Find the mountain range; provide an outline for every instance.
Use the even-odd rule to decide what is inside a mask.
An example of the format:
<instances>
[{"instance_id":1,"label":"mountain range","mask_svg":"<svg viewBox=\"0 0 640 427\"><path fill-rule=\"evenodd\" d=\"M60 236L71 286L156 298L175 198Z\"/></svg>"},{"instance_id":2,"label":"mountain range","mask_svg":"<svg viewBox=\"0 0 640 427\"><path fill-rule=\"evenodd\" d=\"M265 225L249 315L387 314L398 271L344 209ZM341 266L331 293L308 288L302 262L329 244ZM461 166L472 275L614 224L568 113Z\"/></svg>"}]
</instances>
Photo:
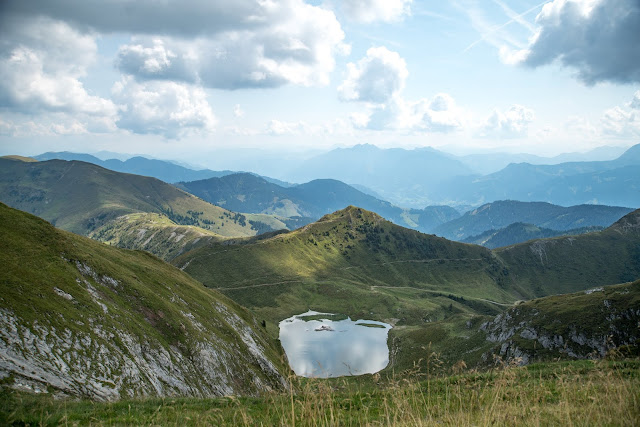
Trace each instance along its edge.
<instances>
[{"instance_id":1,"label":"mountain range","mask_svg":"<svg viewBox=\"0 0 640 427\"><path fill-rule=\"evenodd\" d=\"M375 212L395 223L429 233L434 227L460 216L456 210L447 206L430 206L423 209L403 209L354 188L340 181L331 179L318 179L302 184L284 187L267 181L263 178L245 173L197 181L178 183L179 187L211 203L239 212L270 214L285 217L300 217L306 223L316 220L324 215L338 210L350 205L355 205Z\"/></svg>"},{"instance_id":2,"label":"mountain range","mask_svg":"<svg viewBox=\"0 0 640 427\"><path fill-rule=\"evenodd\" d=\"M595 226L607 227L625 215L629 213L634 209L622 207L595 205L582 205L565 207L543 202L525 202L510 200L488 203L467 212L461 216L437 227L432 231L438 235L453 240L463 240L492 229L500 229L515 223L526 223L554 230L563 231L577 228Z\"/></svg>"},{"instance_id":3,"label":"mountain range","mask_svg":"<svg viewBox=\"0 0 640 427\"><path fill-rule=\"evenodd\" d=\"M600 231L604 228L600 226L591 226L565 230L554 230L520 222L517 222L500 229L490 229L478 235L465 238L462 242L477 244L493 249L500 247L508 246L536 239L583 234L596 231Z\"/></svg>"}]
</instances>

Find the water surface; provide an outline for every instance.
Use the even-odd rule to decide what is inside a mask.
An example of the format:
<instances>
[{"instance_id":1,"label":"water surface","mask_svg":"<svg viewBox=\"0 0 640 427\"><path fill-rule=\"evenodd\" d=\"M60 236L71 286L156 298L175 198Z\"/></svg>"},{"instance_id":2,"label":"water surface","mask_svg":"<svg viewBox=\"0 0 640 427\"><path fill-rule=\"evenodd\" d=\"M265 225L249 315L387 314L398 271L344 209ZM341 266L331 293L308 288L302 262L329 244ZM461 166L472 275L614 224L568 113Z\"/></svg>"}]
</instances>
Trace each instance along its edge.
<instances>
[{"instance_id":1,"label":"water surface","mask_svg":"<svg viewBox=\"0 0 640 427\"><path fill-rule=\"evenodd\" d=\"M360 320L354 321L349 318L337 321L329 320L330 314L310 311L300 315L293 316L280 322L280 340L285 351L291 367L298 376L325 378L352 375L358 375L377 372L386 367L389 361L389 351L387 343L388 330L392 327L386 323L368 320ZM306 321L302 319L306 316L315 316L325 314L329 317L325 319Z\"/></svg>"}]
</instances>

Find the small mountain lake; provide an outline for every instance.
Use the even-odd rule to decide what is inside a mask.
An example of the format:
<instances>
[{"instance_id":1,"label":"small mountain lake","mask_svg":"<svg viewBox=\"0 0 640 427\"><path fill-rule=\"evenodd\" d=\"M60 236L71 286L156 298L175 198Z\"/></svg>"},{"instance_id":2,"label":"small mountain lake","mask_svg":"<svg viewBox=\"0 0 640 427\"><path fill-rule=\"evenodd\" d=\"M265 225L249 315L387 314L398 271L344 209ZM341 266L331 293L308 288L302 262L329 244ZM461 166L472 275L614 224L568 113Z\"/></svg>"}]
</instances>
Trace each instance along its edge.
<instances>
[{"instance_id":1,"label":"small mountain lake","mask_svg":"<svg viewBox=\"0 0 640 427\"><path fill-rule=\"evenodd\" d=\"M366 320L354 321L345 316L310 311L285 319L279 323L279 337L292 369L297 375L305 377L325 378L375 373L386 367L389 361L389 349L387 343L387 338L391 325L382 322Z\"/></svg>"}]
</instances>

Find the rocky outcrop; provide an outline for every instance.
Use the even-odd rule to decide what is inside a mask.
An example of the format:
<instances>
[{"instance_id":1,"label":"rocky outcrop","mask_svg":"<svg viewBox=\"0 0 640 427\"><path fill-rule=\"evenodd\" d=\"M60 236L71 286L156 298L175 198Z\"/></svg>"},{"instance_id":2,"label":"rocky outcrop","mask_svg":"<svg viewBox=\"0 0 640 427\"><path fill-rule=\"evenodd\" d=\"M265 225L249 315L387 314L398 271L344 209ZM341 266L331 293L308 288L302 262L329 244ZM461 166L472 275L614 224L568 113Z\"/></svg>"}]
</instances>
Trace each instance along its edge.
<instances>
[{"instance_id":1,"label":"rocky outcrop","mask_svg":"<svg viewBox=\"0 0 640 427\"><path fill-rule=\"evenodd\" d=\"M486 334L486 340L496 344L492 350L483 355L483 360L488 363L494 356L498 356L504 361L525 365L535 360L558 356L576 359L599 358L604 357L610 351L621 346L634 345L640 340L640 302L638 298L640 282L631 284L596 288L577 294L544 298L516 306L499 315L494 319L481 325L480 330Z\"/></svg>"}]
</instances>

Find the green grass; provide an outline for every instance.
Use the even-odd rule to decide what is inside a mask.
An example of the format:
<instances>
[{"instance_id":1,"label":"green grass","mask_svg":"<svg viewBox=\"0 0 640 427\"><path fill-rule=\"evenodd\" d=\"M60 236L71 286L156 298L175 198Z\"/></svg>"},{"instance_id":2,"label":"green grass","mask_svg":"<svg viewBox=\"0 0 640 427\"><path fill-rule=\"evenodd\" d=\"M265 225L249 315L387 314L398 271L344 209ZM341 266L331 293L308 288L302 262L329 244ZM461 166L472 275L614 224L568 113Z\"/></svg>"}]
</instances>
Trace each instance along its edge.
<instances>
[{"instance_id":1,"label":"green grass","mask_svg":"<svg viewBox=\"0 0 640 427\"><path fill-rule=\"evenodd\" d=\"M320 426L341 425L485 425L506 424L529 425L635 425L640 417L640 361L634 360L592 362L588 361L538 364L520 368L506 366L487 372L466 371L461 365L449 372L442 372L437 358L431 357L428 376L409 371L381 384L379 376L368 376L358 381L341 379L292 381L292 393L272 393L257 397L229 397L213 399L178 398L127 400L111 403L55 399L50 395L35 395L6 390L0 393L0 423L7 425L74 425L78 424L107 425L250 425Z\"/></svg>"},{"instance_id":2,"label":"green grass","mask_svg":"<svg viewBox=\"0 0 640 427\"><path fill-rule=\"evenodd\" d=\"M179 225L163 215L152 213L136 213L122 216L100 227L89 234L91 238L120 248L145 250L165 260L170 260L187 251L203 246L212 241L220 241L226 238L204 228L188 225Z\"/></svg>"},{"instance_id":3,"label":"green grass","mask_svg":"<svg viewBox=\"0 0 640 427\"><path fill-rule=\"evenodd\" d=\"M541 240L494 251L474 245L453 242L393 225L373 213L350 206L298 230L258 240L253 238L209 245L177 257L173 263L208 286L219 290L273 325L283 319L310 310L332 313L343 313L354 319L369 319L391 323L390 342L397 349L396 368L405 369L419 358L420 349L430 344L451 364L461 360L473 366L490 347L477 333L481 323L510 308L516 301L587 289L595 286L615 284L640 277L640 235L633 226L615 226L602 232L567 238ZM632 224L638 213L626 217ZM278 332L274 326L269 328L274 337Z\"/></svg>"},{"instance_id":4,"label":"green grass","mask_svg":"<svg viewBox=\"0 0 640 427\"><path fill-rule=\"evenodd\" d=\"M43 220L0 204L0 240L3 246L0 256L0 321L5 349L18 363L7 362L7 368L17 379L48 383L37 371L42 369L66 380L55 384L62 391L73 394L93 393L82 388L89 381L101 383L108 388L114 388L117 381L121 396L159 393L151 378L156 372L136 374L136 369L144 369L144 362L132 370L131 349L139 345L151 364L157 359L160 367L192 387L186 394L212 394L223 381L239 392L254 393L261 389L256 379L271 387L278 387L278 380L265 371L249 350L244 329L251 332L253 339L276 368L286 372L277 343L269 337L252 314L217 292L206 288L186 274L146 252L119 249L55 228ZM219 381L207 376L213 362L201 353L203 345L211 345L224 369ZM160 383L164 392L175 392L172 383ZM38 368L26 371L19 369L23 362ZM8 317L15 319L16 331L10 334L12 327ZM27 345L34 340L43 351ZM92 271L83 273L86 265Z\"/></svg>"}]
</instances>

